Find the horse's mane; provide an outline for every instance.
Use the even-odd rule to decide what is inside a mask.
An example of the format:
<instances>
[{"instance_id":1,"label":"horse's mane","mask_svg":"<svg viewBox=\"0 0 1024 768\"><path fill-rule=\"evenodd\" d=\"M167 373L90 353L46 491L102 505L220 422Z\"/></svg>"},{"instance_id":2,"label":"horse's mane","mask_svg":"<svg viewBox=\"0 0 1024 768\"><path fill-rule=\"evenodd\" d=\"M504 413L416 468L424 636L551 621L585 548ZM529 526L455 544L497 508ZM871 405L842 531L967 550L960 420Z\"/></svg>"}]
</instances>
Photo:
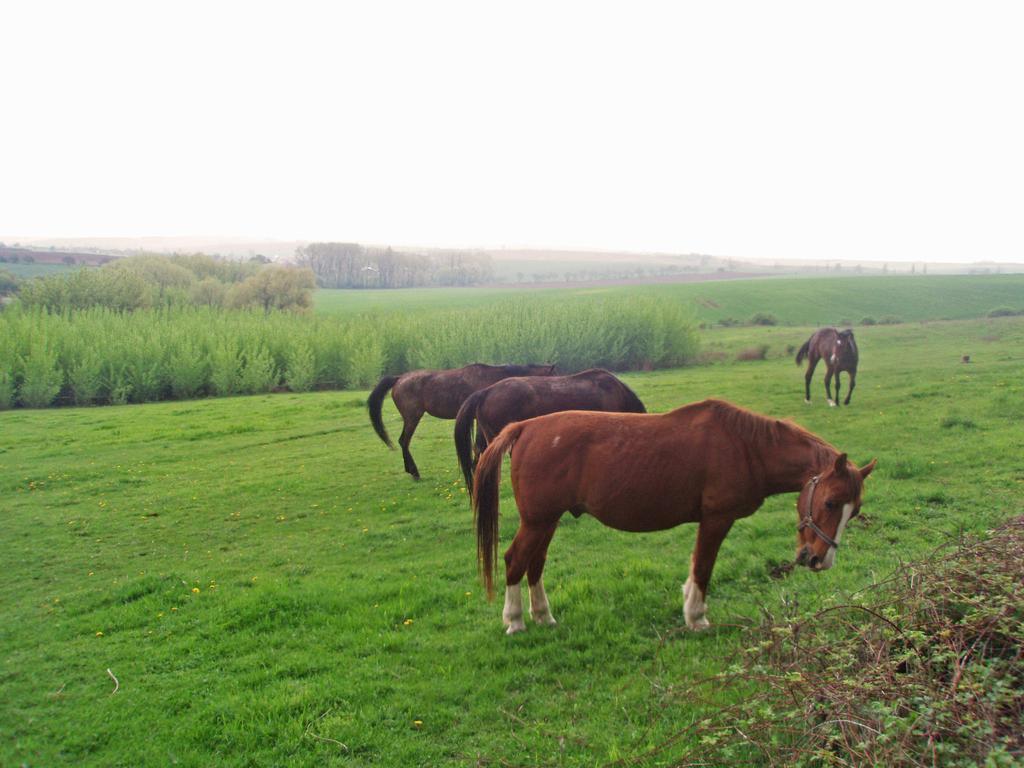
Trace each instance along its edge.
<instances>
[{"instance_id":1,"label":"horse's mane","mask_svg":"<svg viewBox=\"0 0 1024 768\"><path fill-rule=\"evenodd\" d=\"M475 368L495 370L499 370L506 373L520 375L528 375L532 369L544 367L544 364L501 364L495 365L477 362L465 366L468 368Z\"/></svg>"},{"instance_id":2,"label":"horse's mane","mask_svg":"<svg viewBox=\"0 0 1024 768\"><path fill-rule=\"evenodd\" d=\"M776 446L788 439L802 440L816 447L823 461L832 457L839 452L823 439L791 421L775 419L760 415L722 400L710 399L697 404L705 407L713 413L727 431L742 435L745 440L756 445L767 447Z\"/></svg>"}]
</instances>

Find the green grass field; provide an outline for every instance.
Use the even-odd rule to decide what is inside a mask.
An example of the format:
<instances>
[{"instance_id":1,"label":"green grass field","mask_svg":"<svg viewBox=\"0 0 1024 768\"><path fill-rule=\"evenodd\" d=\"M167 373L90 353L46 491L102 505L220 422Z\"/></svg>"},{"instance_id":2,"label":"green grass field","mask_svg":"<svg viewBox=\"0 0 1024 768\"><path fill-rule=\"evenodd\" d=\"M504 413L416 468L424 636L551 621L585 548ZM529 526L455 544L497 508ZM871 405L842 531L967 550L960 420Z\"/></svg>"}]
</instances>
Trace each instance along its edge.
<instances>
[{"instance_id":1,"label":"green grass field","mask_svg":"<svg viewBox=\"0 0 1024 768\"><path fill-rule=\"evenodd\" d=\"M0 270L6 270L20 279L26 279L41 276L46 276L71 272L83 268L81 265L73 265L46 263L18 263L0 262Z\"/></svg>"},{"instance_id":2,"label":"green grass field","mask_svg":"<svg viewBox=\"0 0 1024 768\"><path fill-rule=\"evenodd\" d=\"M762 609L780 612L784 603L811 611L852 594L962 530L980 531L1023 510L1024 318L860 327L861 369L851 408L826 408L820 368L809 407L802 402L802 374L786 350L806 340L810 327L717 329L703 333L712 364L624 377L653 411L714 395L806 426L862 462L877 456L880 466L866 485L864 515L851 525L834 569L821 575L800 569L781 581L769 578L770 568L792 559L797 521L793 495L771 498L756 515L738 523L723 546L709 592L710 631L696 635L683 630L681 594L696 527L648 535L617 533L588 518L565 518L550 550L545 580L558 626L505 637L498 603L486 603L476 574L472 520L455 461L450 423L425 418L411 446L425 478L417 484L404 475L400 455L384 448L368 424L364 391L290 394L106 408L0 412L0 508L3 512L5 577L0 589L0 765L310 765L599 765L634 756L638 765L673 765L671 738L709 706L693 682L720 671ZM790 306L794 281L679 286L714 297L730 316L769 310L788 322L802 311ZM929 303L937 317L1019 303L1020 279L1003 278L1010 294L966 291L941 301L911 291L893 312L910 319ZM517 520L505 481L501 548L511 540ZM736 363L738 349L768 344L768 360ZM879 311L866 297L840 311ZM385 420L395 435L400 421L388 401Z\"/></svg>"},{"instance_id":3,"label":"green grass field","mask_svg":"<svg viewBox=\"0 0 1024 768\"><path fill-rule=\"evenodd\" d=\"M993 309L1006 308L1024 312L1024 275L997 275L993 276L918 276L746 279L661 285L531 289L454 288L450 289L368 290L319 290L315 296L315 311L327 313L408 312L426 308L480 306L510 295L531 295L557 302L577 296L654 295L675 298L692 307L701 323L718 323L727 318L745 322L757 312L773 313L780 323L793 325L848 324L860 325L866 316L878 321L888 316L907 322L923 320L981 318Z\"/></svg>"}]
</instances>

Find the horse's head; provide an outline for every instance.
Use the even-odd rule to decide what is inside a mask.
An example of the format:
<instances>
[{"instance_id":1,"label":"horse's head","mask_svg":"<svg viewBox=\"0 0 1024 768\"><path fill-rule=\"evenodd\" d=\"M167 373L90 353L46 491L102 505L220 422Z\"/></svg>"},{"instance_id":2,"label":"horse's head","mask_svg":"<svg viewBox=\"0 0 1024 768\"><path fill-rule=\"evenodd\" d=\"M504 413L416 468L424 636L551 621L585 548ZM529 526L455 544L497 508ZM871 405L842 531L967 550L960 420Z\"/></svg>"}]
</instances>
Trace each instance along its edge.
<instances>
[{"instance_id":1,"label":"horse's head","mask_svg":"<svg viewBox=\"0 0 1024 768\"><path fill-rule=\"evenodd\" d=\"M852 329L848 329L837 333L830 356L830 363L834 365L839 362L857 363L857 348Z\"/></svg>"},{"instance_id":2,"label":"horse's head","mask_svg":"<svg viewBox=\"0 0 1024 768\"><path fill-rule=\"evenodd\" d=\"M832 466L810 480L803 488L797 501L797 507L800 518L796 559L798 563L817 571L829 569L834 563L836 551L848 521L860 512L863 481L875 468L876 462L874 458L860 470L849 462L844 452L838 456Z\"/></svg>"}]
</instances>

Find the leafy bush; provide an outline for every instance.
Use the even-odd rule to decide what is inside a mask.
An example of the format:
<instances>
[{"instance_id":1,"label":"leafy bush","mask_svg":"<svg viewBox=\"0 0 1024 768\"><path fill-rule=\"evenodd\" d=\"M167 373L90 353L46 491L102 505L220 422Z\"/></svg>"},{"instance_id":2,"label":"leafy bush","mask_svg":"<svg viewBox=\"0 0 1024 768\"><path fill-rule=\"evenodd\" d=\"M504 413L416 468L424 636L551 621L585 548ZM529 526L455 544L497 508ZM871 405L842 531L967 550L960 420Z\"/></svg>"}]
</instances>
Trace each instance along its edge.
<instances>
[{"instance_id":1,"label":"leafy bush","mask_svg":"<svg viewBox=\"0 0 1024 768\"><path fill-rule=\"evenodd\" d=\"M12 294L17 292L20 282L17 277L7 270L0 270L0 297Z\"/></svg>"},{"instance_id":2,"label":"leafy bush","mask_svg":"<svg viewBox=\"0 0 1024 768\"><path fill-rule=\"evenodd\" d=\"M219 340L212 349L210 355L210 388L212 393L221 396L227 396L235 394L239 390L240 377L242 362L237 344L234 340L225 338Z\"/></svg>"},{"instance_id":3,"label":"leafy bush","mask_svg":"<svg viewBox=\"0 0 1024 768\"><path fill-rule=\"evenodd\" d=\"M399 373L415 368L452 368L474 362L505 363L553 362L565 373L596 366L617 370L675 367L696 359L697 341L693 318L679 302L654 298L611 299L582 297L565 301L515 298L479 308L339 317L307 315L263 309L231 310L208 307L150 309L127 313L98 308L56 312L15 306L0 315L0 371L6 370L16 401L26 402L24 378L18 359L29 357L36 338L50 338L58 392L65 387L61 402L116 403L271 391L284 381L292 390L372 386L383 373ZM27 396L35 403L45 394L45 388Z\"/></svg>"},{"instance_id":4,"label":"leafy bush","mask_svg":"<svg viewBox=\"0 0 1024 768\"><path fill-rule=\"evenodd\" d=\"M58 358L52 347L44 339L32 344L26 357L21 358L23 377L19 392L19 398L22 405L31 408L42 408L50 405L59 393L63 382L63 375L58 366Z\"/></svg>"},{"instance_id":5,"label":"leafy bush","mask_svg":"<svg viewBox=\"0 0 1024 768\"><path fill-rule=\"evenodd\" d=\"M245 350L243 357L243 363L239 371L238 380L238 392L242 394L251 394L269 391L277 386L279 382L279 377L273 357L262 344L256 344Z\"/></svg>"},{"instance_id":6,"label":"leafy bush","mask_svg":"<svg viewBox=\"0 0 1024 768\"><path fill-rule=\"evenodd\" d=\"M902 319L897 316L891 315L885 315L879 319L878 324L883 325L888 325L899 324L903 322Z\"/></svg>"},{"instance_id":7,"label":"leafy bush","mask_svg":"<svg viewBox=\"0 0 1024 768\"><path fill-rule=\"evenodd\" d=\"M202 393L209 376L210 363L204 354L202 346L189 339L181 341L179 346L170 353L167 363L167 375L172 397L176 399L187 399Z\"/></svg>"},{"instance_id":8,"label":"leafy bush","mask_svg":"<svg viewBox=\"0 0 1024 768\"><path fill-rule=\"evenodd\" d=\"M293 392L301 392L311 390L316 380L316 362L312 349L306 341L300 341L286 352L286 360L284 377L286 386Z\"/></svg>"},{"instance_id":9,"label":"leafy bush","mask_svg":"<svg viewBox=\"0 0 1024 768\"><path fill-rule=\"evenodd\" d=\"M77 356L66 369L67 382L76 405L87 405L95 402L102 386L102 361L98 350L93 347L84 346L79 348Z\"/></svg>"},{"instance_id":10,"label":"leafy bush","mask_svg":"<svg viewBox=\"0 0 1024 768\"><path fill-rule=\"evenodd\" d=\"M269 313L272 309L283 310L308 310L312 305L312 293L316 286L315 278L311 269L272 265L266 267L243 282L236 285L228 292L227 303L234 308L258 307Z\"/></svg>"},{"instance_id":11,"label":"leafy bush","mask_svg":"<svg viewBox=\"0 0 1024 768\"><path fill-rule=\"evenodd\" d=\"M15 397L15 386L13 374L11 371L4 368L0 368L0 410L6 410L14 407Z\"/></svg>"},{"instance_id":12,"label":"leafy bush","mask_svg":"<svg viewBox=\"0 0 1024 768\"><path fill-rule=\"evenodd\" d=\"M26 307L40 307L55 311L103 307L119 311L134 311L148 308L194 306L223 306L229 301L236 307L258 306L264 309L306 309L311 306L315 280L310 270L274 265L262 265L251 262L226 262L204 256L167 256L145 255L111 261L99 269L88 268L69 273L40 277L23 284L20 294L21 304Z\"/></svg>"},{"instance_id":13,"label":"leafy bush","mask_svg":"<svg viewBox=\"0 0 1024 768\"><path fill-rule=\"evenodd\" d=\"M197 282L190 288L189 297L191 303L197 306L220 307L225 306L227 291L225 284L213 278L206 278Z\"/></svg>"},{"instance_id":14,"label":"leafy bush","mask_svg":"<svg viewBox=\"0 0 1024 768\"><path fill-rule=\"evenodd\" d=\"M83 269L68 273L36 278L23 284L19 293L19 304L28 307L39 307L55 311L85 309L93 307L104 307L119 311L130 311L150 306L153 302L153 292L142 276L129 270L100 269Z\"/></svg>"},{"instance_id":15,"label":"leafy bush","mask_svg":"<svg viewBox=\"0 0 1024 768\"><path fill-rule=\"evenodd\" d=\"M762 312L758 312L751 317L750 322L753 325L768 326L774 326L778 324L778 320L773 314Z\"/></svg>"},{"instance_id":16,"label":"leafy bush","mask_svg":"<svg viewBox=\"0 0 1024 768\"><path fill-rule=\"evenodd\" d=\"M749 635L745 651L728 672L704 682L717 692L732 693L741 703L717 710L689 726L695 746L677 758L680 764L750 764L812 766L881 765L1018 766L1024 753L1024 687L1024 517L1009 522L986 539L967 539L939 550L930 560L906 565L878 586L862 592L857 602L833 605L812 616L766 617L762 625ZM753 682L762 693L750 694ZM695 696L692 684L685 695Z\"/></svg>"},{"instance_id":17,"label":"leafy bush","mask_svg":"<svg viewBox=\"0 0 1024 768\"><path fill-rule=\"evenodd\" d=\"M861 319L860 324L864 326L873 326L877 324L877 321L873 317L869 316L865 316L865 317Z\"/></svg>"}]
</instances>

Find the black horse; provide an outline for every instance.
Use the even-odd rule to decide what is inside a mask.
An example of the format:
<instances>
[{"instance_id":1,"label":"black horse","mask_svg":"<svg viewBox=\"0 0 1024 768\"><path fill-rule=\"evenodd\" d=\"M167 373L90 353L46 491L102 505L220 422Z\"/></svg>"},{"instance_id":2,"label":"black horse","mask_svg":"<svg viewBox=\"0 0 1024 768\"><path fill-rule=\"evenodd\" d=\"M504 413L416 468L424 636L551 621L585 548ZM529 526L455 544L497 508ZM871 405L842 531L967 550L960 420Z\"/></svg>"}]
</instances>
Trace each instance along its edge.
<instances>
[{"instance_id":1,"label":"black horse","mask_svg":"<svg viewBox=\"0 0 1024 768\"><path fill-rule=\"evenodd\" d=\"M805 357L809 360L805 376L805 401L810 404L810 383L817 363L822 359L826 360L827 369L825 385L829 406L837 406L840 398L840 372L845 371L849 373L849 389L844 404L848 406L855 386L859 354L852 330L839 331L835 328L822 328L815 332L802 346L796 356L796 364L800 365ZM830 386L833 375L835 375L835 400L832 399Z\"/></svg>"},{"instance_id":2,"label":"black horse","mask_svg":"<svg viewBox=\"0 0 1024 768\"><path fill-rule=\"evenodd\" d=\"M550 376L554 374L555 365L508 365L496 366L477 363L451 370L416 370L396 376L385 376L378 383L368 398L370 420L377 434L390 448L394 447L383 424L381 412L383 399L388 391L393 389L392 398L403 418L404 426L399 442L402 449L406 472L419 480L419 472L409 450L409 444L416 428L424 413L443 419L454 419L464 401L476 391L509 377Z\"/></svg>"},{"instance_id":3,"label":"black horse","mask_svg":"<svg viewBox=\"0 0 1024 768\"><path fill-rule=\"evenodd\" d=\"M646 413L644 405L630 388L610 372L602 369L590 369L573 375L538 378L509 378L474 393L464 402L457 415L454 434L457 454L468 489L472 491L472 479L476 461L472 453L471 429L474 419L477 425L476 446L478 455L486 446L507 424L554 412L571 410Z\"/></svg>"}]
</instances>

